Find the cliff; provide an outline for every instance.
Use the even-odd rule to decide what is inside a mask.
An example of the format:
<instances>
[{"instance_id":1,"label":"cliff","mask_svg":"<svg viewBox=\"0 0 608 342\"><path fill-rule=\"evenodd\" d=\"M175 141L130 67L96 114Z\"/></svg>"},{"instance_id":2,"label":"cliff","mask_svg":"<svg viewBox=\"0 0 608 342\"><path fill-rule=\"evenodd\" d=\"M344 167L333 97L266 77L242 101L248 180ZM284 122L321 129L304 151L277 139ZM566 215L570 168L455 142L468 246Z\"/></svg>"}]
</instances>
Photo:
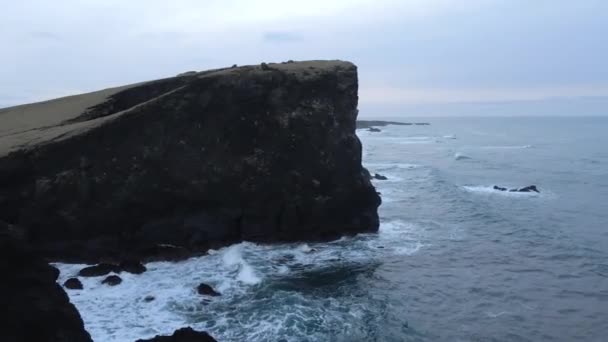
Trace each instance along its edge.
<instances>
[{"instance_id":1,"label":"cliff","mask_svg":"<svg viewBox=\"0 0 608 342\"><path fill-rule=\"evenodd\" d=\"M0 307L2 307L2 328L0 332L0 339L4 342L39 341L54 342L92 342L91 338L84 328L84 324L76 308L71 304L67 295L61 287L55 282L60 272L30 250L24 242L20 240L19 233L17 229L0 221L0 272L3 276L0 286Z\"/></svg>"},{"instance_id":2,"label":"cliff","mask_svg":"<svg viewBox=\"0 0 608 342\"><path fill-rule=\"evenodd\" d=\"M338 61L313 61L230 68L184 75L39 103L0 110L0 219L24 228L29 242L44 255L53 259L94 261L101 258L154 257L161 249L170 248L189 254L243 240L265 241L322 240L360 232L372 232L378 229L377 208L381 201L361 164L361 145L355 133L357 110L357 69L352 63Z\"/></svg>"}]
</instances>

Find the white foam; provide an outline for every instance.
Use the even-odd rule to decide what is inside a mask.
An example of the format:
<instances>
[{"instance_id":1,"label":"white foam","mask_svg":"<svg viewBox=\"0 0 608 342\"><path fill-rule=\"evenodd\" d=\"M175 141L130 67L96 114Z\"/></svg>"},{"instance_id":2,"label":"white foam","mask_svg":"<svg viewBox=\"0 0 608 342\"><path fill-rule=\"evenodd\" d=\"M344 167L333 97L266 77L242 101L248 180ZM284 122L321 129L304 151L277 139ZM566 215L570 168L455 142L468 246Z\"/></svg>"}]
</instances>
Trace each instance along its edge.
<instances>
[{"instance_id":1,"label":"white foam","mask_svg":"<svg viewBox=\"0 0 608 342\"><path fill-rule=\"evenodd\" d=\"M497 190L492 187L494 186L463 186L462 188L470 192L482 194L495 195L499 195L513 197L537 197L541 194L534 192L514 192Z\"/></svg>"},{"instance_id":2,"label":"white foam","mask_svg":"<svg viewBox=\"0 0 608 342\"><path fill-rule=\"evenodd\" d=\"M454 159L457 160L463 160L470 159L472 158L464 154L460 153L455 153L454 155Z\"/></svg>"},{"instance_id":3,"label":"white foam","mask_svg":"<svg viewBox=\"0 0 608 342\"><path fill-rule=\"evenodd\" d=\"M421 165L406 163L364 163L364 166L369 169L378 170L380 171L387 170L397 169L408 170L420 168L422 167Z\"/></svg>"},{"instance_id":4,"label":"white foam","mask_svg":"<svg viewBox=\"0 0 608 342\"><path fill-rule=\"evenodd\" d=\"M533 148L533 145L506 145L504 146L483 146L480 148L485 149L528 149Z\"/></svg>"},{"instance_id":5,"label":"white foam","mask_svg":"<svg viewBox=\"0 0 608 342\"><path fill-rule=\"evenodd\" d=\"M443 138L446 139L456 139L456 136L454 135L444 135Z\"/></svg>"},{"instance_id":6,"label":"white foam","mask_svg":"<svg viewBox=\"0 0 608 342\"><path fill-rule=\"evenodd\" d=\"M226 248L222 258L225 265L229 267L237 266L238 273L236 279L244 284L253 285L261 283L261 278L257 276L255 270L243 259L241 251L243 244L238 244Z\"/></svg>"},{"instance_id":7,"label":"white foam","mask_svg":"<svg viewBox=\"0 0 608 342\"><path fill-rule=\"evenodd\" d=\"M304 272L343 267L354 264L368 264L375 259L393 255L407 256L417 252L424 246L418 226L402 221L382 221L379 234L363 234L326 243L259 245L247 242L216 250L209 251L208 255L175 263L165 262L147 263L148 271L140 275L121 273L122 283L112 288L101 283L103 277L81 278L85 290L67 290L71 300L79 310L89 332L95 341L114 342L130 342L142 338L149 338L158 334L171 334L174 330L184 326L191 326L195 329L208 331L219 340L276 340L278 335L286 336L284 321L303 322L314 316L336 325L356 314L356 303L333 302L332 298L324 298L323 306L331 301L329 309L319 312L311 301L318 300L293 291L288 291L289 301L296 301L297 305L287 304L284 298L257 298L255 293L272 282ZM58 280L60 284L77 273L84 265L56 264L61 272ZM196 288L202 281L223 294L219 297L206 298L196 294ZM270 305L264 316L257 316L256 305ZM298 340L307 333L303 331L292 339ZM154 300L150 302L143 300L147 296L155 296ZM288 317L286 313L297 315Z\"/></svg>"}]
</instances>

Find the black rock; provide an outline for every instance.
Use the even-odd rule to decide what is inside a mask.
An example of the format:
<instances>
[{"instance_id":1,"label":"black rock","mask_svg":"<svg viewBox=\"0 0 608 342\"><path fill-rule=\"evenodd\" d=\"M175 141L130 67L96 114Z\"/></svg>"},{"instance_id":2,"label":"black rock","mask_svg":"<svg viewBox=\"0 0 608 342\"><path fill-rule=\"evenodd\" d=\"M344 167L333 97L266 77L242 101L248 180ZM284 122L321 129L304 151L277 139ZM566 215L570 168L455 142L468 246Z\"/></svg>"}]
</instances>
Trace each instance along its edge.
<instances>
[{"instance_id":1,"label":"black rock","mask_svg":"<svg viewBox=\"0 0 608 342\"><path fill-rule=\"evenodd\" d=\"M374 127L370 127L368 130L368 131L373 132L380 132L382 131L378 128Z\"/></svg>"},{"instance_id":2,"label":"black rock","mask_svg":"<svg viewBox=\"0 0 608 342\"><path fill-rule=\"evenodd\" d=\"M376 172L372 178L378 180L385 180L389 179L387 177L377 173Z\"/></svg>"},{"instance_id":3,"label":"black rock","mask_svg":"<svg viewBox=\"0 0 608 342\"><path fill-rule=\"evenodd\" d=\"M124 261L119 264L119 269L122 271L134 274L140 274L144 273L147 269L141 262L137 261L127 260L128 261Z\"/></svg>"},{"instance_id":4,"label":"black rock","mask_svg":"<svg viewBox=\"0 0 608 342\"><path fill-rule=\"evenodd\" d=\"M144 340L144 339L137 340L136 342L218 342L206 332L200 332L196 331L189 327L177 330L170 336L164 336L158 335L153 338Z\"/></svg>"},{"instance_id":5,"label":"black rock","mask_svg":"<svg viewBox=\"0 0 608 342\"><path fill-rule=\"evenodd\" d=\"M155 297L151 295L149 295L145 297L144 300L146 302L150 302L155 300Z\"/></svg>"},{"instance_id":6,"label":"black rock","mask_svg":"<svg viewBox=\"0 0 608 342\"><path fill-rule=\"evenodd\" d=\"M535 185L532 185L521 188L508 189L503 187L500 187L495 185L493 188L495 190L513 192L533 192L540 193L540 192Z\"/></svg>"},{"instance_id":7,"label":"black rock","mask_svg":"<svg viewBox=\"0 0 608 342\"><path fill-rule=\"evenodd\" d=\"M221 294L215 291L211 286L204 283L201 283L197 288L197 292L202 295L215 296L220 296Z\"/></svg>"},{"instance_id":8,"label":"black rock","mask_svg":"<svg viewBox=\"0 0 608 342\"><path fill-rule=\"evenodd\" d=\"M68 288L69 289L79 289L77 290L83 289L83 286L81 282L78 278L68 278L64 283L64 287Z\"/></svg>"},{"instance_id":9,"label":"black rock","mask_svg":"<svg viewBox=\"0 0 608 342\"><path fill-rule=\"evenodd\" d=\"M115 286L121 283L122 281L122 280L119 276L115 275L111 275L107 277L102 281L102 284L105 284L111 286Z\"/></svg>"},{"instance_id":10,"label":"black rock","mask_svg":"<svg viewBox=\"0 0 608 342\"><path fill-rule=\"evenodd\" d=\"M120 272L120 267L116 265L112 264L105 263L101 263L93 266L89 266L84 268L79 271L78 275L84 277L91 277L102 276L108 274L112 272L116 272L116 273Z\"/></svg>"},{"instance_id":11,"label":"black rock","mask_svg":"<svg viewBox=\"0 0 608 342\"><path fill-rule=\"evenodd\" d=\"M535 185L531 185L521 188L517 189L518 192L533 192L540 193L540 192Z\"/></svg>"},{"instance_id":12,"label":"black rock","mask_svg":"<svg viewBox=\"0 0 608 342\"><path fill-rule=\"evenodd\" d=\"M2 314L2 320L0 332L0 341L12 342L29 341L68 342L92 342L91 338L84 328L83 322L76 308L71 304L67 295L61 286L56 281L60 271L49 265L30 248L26 243L13 234L14 229L9 225L0 222L0 272L3 276L0 286L0 306Z\"/></svg>"}]
</instances>

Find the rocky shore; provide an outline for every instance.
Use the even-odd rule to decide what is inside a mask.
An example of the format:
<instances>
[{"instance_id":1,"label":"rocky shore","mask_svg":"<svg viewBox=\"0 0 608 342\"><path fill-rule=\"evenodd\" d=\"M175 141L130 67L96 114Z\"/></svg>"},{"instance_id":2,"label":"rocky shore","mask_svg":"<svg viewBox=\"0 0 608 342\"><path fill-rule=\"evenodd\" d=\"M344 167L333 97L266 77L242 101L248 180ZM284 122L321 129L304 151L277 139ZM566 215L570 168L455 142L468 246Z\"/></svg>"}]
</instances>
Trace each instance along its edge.
<instances>
[{"instance_id":1,"label":"rocky shore","mask_svg":"<svg viewBox=\"0 0 608 342\"><path fill-rule=\"evenodd\" d=\"M8 309L13 329L0 332L2 341L91 341L79 315L56 280L58 272L47 261L107 262L83 271L94 276L120 271L134 273L146 271L139 261L184 259L210 249L246 240L261 242L326 240L344 235L377 231L379 224L377 210L381 200L361 163L361 145L355 133L357 110L357 69L352 63L339 61L310 61L227 68L203 72L188 72L171 78L125 86L28 105L0 109L0 243L2 247L2 272L10 278L3 282L2 306ZM158 336L154 341L212 341L208 335L185 329L167 337ZM75 277L65 286L78 291L83 287ZM120 285L120 276L107 276L107 285Z\"/></svg>"}]
</instances>

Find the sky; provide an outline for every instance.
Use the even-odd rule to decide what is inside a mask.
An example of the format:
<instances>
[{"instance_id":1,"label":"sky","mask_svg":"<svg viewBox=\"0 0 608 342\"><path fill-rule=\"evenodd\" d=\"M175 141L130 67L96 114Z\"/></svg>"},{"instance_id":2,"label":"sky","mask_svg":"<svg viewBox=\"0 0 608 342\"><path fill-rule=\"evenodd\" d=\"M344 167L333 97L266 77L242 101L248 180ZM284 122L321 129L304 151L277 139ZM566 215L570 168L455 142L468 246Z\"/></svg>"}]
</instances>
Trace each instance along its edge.
<instances>
[{"instance_id":1,"label":"sky","mask_svg":"<svg viewBox=\"0 0 608 342\"><path fill-rule=\"evenodd\" d=\"M289 60L338 59L353 61L359 68L361 116L404 115L608 115L608 0L314 0L300 1L278 0L24 0L3 4L0 15L0 107L25 103L174 75L184 71Z\"/></svg>"}]
</instances>

